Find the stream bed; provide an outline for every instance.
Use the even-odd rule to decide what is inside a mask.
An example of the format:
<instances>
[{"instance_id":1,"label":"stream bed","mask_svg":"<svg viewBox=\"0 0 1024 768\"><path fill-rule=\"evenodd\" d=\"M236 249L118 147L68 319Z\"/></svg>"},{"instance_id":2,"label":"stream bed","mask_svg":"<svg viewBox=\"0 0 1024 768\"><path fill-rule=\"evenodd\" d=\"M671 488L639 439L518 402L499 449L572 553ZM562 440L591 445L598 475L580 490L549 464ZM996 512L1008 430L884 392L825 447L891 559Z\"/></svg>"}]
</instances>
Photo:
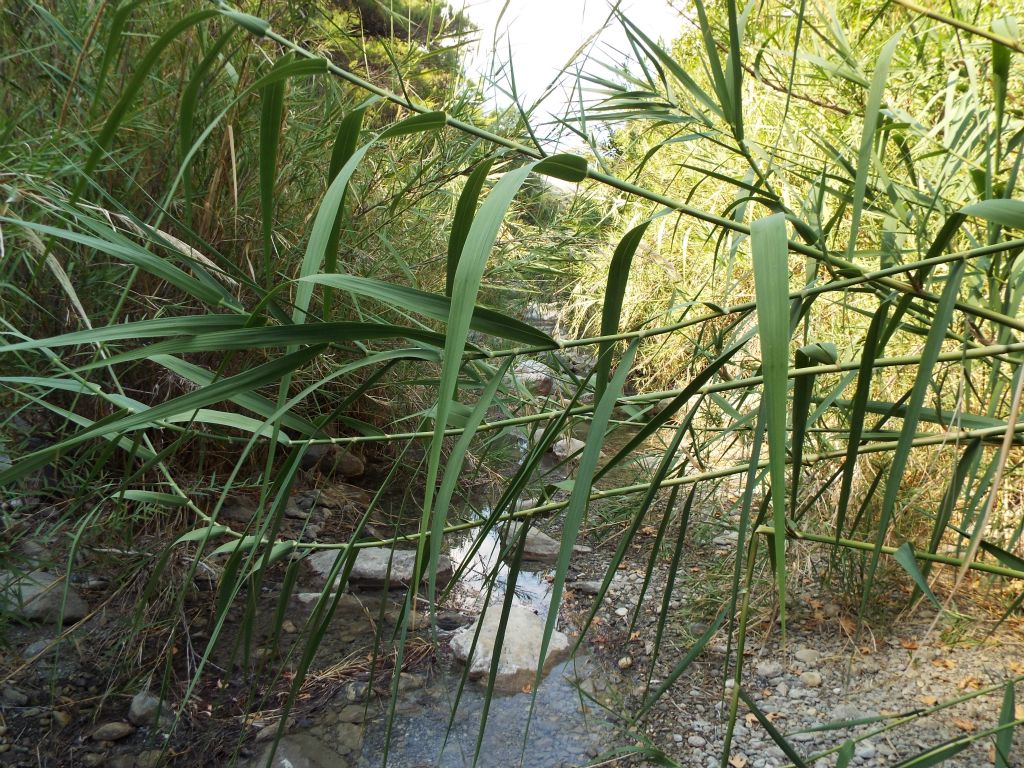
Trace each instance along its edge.
<instances>
[{"instance_id":1,"label":"stream bed","mask_svg":"<svg viewBox=\"0 0 1024 768\"><path fill-rule=\"evenodd\" d=\"M272 765L281 768L324 768L342 766L381 768L524 766L550 768L584 765L614 744L616 728L605 709L594 700L614 700L614 677L584 651L552 668L534 694L531 685L516 693L494 693L488 701L485 681L466 679L465 667L448 652L451 630L438 632L437 652L425 671L415 667L402 675L393 718L388 716L389 696L372 694L365 703L338 696L310 716L279 743ZM446 541L446 553L458 572L460 564L467 564L442 607L446 613L472 622L488 602L497 611L507 588L508 567L502 560L502 543L497 530L486 532L478 548L474 546L479 531ZM396 619L404 591L391 591L381 611L381 591L355 589L343 597L331 628L321 644L315 667L322 669L375 644L374 614ZM516 580L513 603L545 617L550 605L552 569L545 564L524 562ZM269 748L251 766L265 766ZM575 629L560 621L558 629L571 635ZM389 623L381 636L389 638L395 627Z\"/></svg>"}]
</instances>

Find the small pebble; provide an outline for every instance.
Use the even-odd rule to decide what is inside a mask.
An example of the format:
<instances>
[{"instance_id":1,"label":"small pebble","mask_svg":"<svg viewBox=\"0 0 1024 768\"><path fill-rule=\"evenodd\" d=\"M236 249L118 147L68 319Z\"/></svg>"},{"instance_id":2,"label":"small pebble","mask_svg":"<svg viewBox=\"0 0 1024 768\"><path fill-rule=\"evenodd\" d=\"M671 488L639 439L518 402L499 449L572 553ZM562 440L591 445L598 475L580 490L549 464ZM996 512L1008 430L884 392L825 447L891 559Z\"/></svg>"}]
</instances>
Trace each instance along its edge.
<instances>
[{"instance_id":1,"label":"small pebble","mask_svg":"<svg viewBox=\"0 0 1024 768\"><path fill-rule=\"evenodd\" d=\"M57 709L51 713L52 719L58 723L61 728L66 727L71 722L72 718L66 711Z\"/></svg>"},{"instance_id":2,"label":"small pebble","mask_svg":"<svg viewBox=\"0 0 1024 768\"><path fill-rule=\"evenodd\" d=\"M11 686L5 686L0 694L0 698L7 704L14 707L22 707L28 704L29 698L25 693Z\"/></svg>"},{"instance_id":3,"label":"small pebble","mask_svg":"<svg viewBox=\"0 0 1024 768\"><path fill-rule=\"evenodd\" d=\"M866 742L859 743L855 749L855 756L864 760L870 759L874 757L876 752L875 746L870 742Z\"/></svg>"},{"instance_id":4,"label":"small pebble","mask_svg":"<svg viewBox=\"0 0 1024 768\"><path fill-rule=\"evenodd\" d=\"M104 724L95 729L90 737L96 741L117 741L131 735L135 730L133 726L126 722L120 721L113 721Z\"/></svg>"},{"instance_id":5,"label":"small pebble","mask_svg":"<svg viewBox=\"0 0 1024 768\"><path fill-rule=\"evenodd\" d=\"M815 664L820 658L820 653L813 649L807 648L803 648L795 653L795 658L800 661L806 664Z\"/></svg>"},{"instance_id":6,"label":"small pebble","mask_svg":"<svg viewBox=\"0 0 1024 768\"><path fill-rule=\"evenodd\" d=\"M53 649L48 649L52 641L48 639L44 638L31 643L22 652L23 658L31 658Z\"/></svg>"},{"instance_id":7,"label":"small pebble","mask_svg":"<svg viewBox=\"0 0 1024 768\"><path fill-rule=\"evenodd\" d=\"M163 757L163 751L159 749L155 749L142 752L135 757L134 768L157 768L160 764Z\"/></svg>"},{"instance_id":8,"label":"small pebble","mask_svg":"<svg viewBox=\"0 0 1024 768\"><path fill-rule=\"evenodd\" d=\"M822 675L815 671L806 671L800 675L800 679L801 683L809 688L815 688L821 686L822 682Z\"/></svg>"},{"instance_id":9,"label":"small pebble","mask_svg":"<svg viewBox=\"0 0 1024 768\"><path fill-rule=\"evenodd\" d=\"M784 670L783 666L779 662L773 661L765 661L758 664L756 668L756 673L760 676L769 679L775 678L781 675Z\"/></svg>"}]
</instances>

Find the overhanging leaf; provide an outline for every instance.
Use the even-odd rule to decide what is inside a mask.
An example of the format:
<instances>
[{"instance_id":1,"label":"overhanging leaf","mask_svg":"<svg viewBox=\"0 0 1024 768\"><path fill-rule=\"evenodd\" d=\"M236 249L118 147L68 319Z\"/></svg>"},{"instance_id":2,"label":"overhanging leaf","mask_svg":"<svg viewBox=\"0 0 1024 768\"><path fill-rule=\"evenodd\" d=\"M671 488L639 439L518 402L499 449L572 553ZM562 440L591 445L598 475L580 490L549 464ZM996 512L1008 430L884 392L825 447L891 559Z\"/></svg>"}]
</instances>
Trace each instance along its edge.
<instances>
[{"instance_id":1,"label":"overhanging leaf","mask_svg":"<svg viewBox=\"0 0 1024 768\"><path fill-rule=\"evenodd\" d=\"M790 327L789 323L788 250L785 219L780 213L754 222L751 227L751 246L753 255L759 338L761 346L764 396L769 452L770 491L773 514L775 572L782 632L785 637L786 569L785 555L786 533L785 486L787 387Z\"/></svg>"}]
</instances>

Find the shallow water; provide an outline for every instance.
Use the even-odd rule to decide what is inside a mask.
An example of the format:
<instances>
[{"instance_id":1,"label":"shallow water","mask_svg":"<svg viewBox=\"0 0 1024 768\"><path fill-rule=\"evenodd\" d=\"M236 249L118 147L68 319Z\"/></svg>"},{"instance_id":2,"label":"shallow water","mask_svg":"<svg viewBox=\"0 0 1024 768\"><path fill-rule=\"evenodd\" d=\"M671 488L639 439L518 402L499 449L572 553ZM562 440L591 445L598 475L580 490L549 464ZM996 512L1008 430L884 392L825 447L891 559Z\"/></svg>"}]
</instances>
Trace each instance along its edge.
<instances>
[{"instance_id":1,"label":"shallow water","mask_svg":"<svg viewBox=\"0 0 1024 768\"><path fill-rule=\"evenodd\" d=\"M601 710L580 693L579 686L589 680L585 687L592 690L594 678L602 676L595 663L583 655L556 666L538 688L536 699L531 692L492 696L487 712L486 725L480 737L481 721L486 703L483 684L468 680L459 695L464 669L460 664L438 668L431 683L421 690L409 692L400 699L389 741L386 716L378 717L367 723L359 764L362 768L433 766L451 768L524 765L542 768L583 765L606 748L614 729ZM476 552L472 552L476 533L454 541L448 554L457 565L470 557L468 565L447 602L448 607L476 614L487 599L488 584L493 582L488 599L492 604L503 600L510 568L501 559L501 541L497 531L488 531ZM550 604L551 585L547 578L553 572L545 566L524 563L516 579L513 601L545 616Z\"/></svg>"},{"instance_id":2,"label":"shallow water","mask_svg":"<svg viewBox=\"0 0 1024 768\"><path fill-rule=\"evenodd\" d=\"M555 666L536 691L492 695L488 704L483 682L464 679L465 667L449 657L446 639L450 632L441 632L437 658L426 673L414 668L421 687L400 691L390 728L387 697L371 697L364 716L353 718L351 705L337 699L313 715L307 727L284 741L286 759L273 765L348 766L395 768L487 766L545 768L585 765L615 743L616 728L604 710L580 690L603 700L615 700L615 673L604 670L596 660L583 655ZM478 528L445 540L445 551L461 574L440 608L475 618L486 605L502 603L511 571L504 560L501 528L484 533ZM343 598L332 629L321 642L317 663L326 665L347 655L364 653L375 642L370 616L385 616L384 636L391 636L403 592L394 592L386 598L377 592L355 591ZM523 562L517 576L512 600L544 617L550 606L552 569L547 565ZM462 501L454 511L459 519L479 519L490 514L489 498ZM541 468L547 482L564 476L564 468L554 468L548 456ZM526 447L525 436L512 435L521 458ZM558 626L561 631L572 633L574 627ZM480 731L486 709L486 726Z\"/></svg>"},{"instance_id":3,"label":"shallow water","mask_svg":"<svg viewBox=\"0 0 1024 768\"><path fill-rule=\"evenodd\" d=\"M481 717L485 702L482 687L474 683L467 683L452 719L462 670L456 667L438 676L433 683L400 703L391 735L386 763L384 755L387 732L386 718L378 718L366 724L362 753L358 764L361 768L439 766L446 768L462 768L476 764L482 768L519 765L546 768L584 764L607 747L613 728L599 710L579 693L577 686L594 672L592 661L576 660L557 665L538 690L531 719L530 714L532 695L524 693L492 697L482 738L477 751Z\"/></svg>"},{"instance_id":4,"label":"shallow water","mask_svg":"<svg viewBox=\"0 0 1024 768\"><path fill-rule=\"evenodd\" d=\"M452 540L448 555L456 566L469 558L469 562L458 582L452 589L447 604L451 608L475 614L482 608L490 583L490 602L494 603L502 600L508 585L509 567L502 559L502 544L497 529L487 532L477 551L472 552L478 534L474 532L461 538ZM542 565L524 563L516 579L513 602L530 608L543 615L550 607L551 585L548 578L554 571Z\"/></svg>"},{"instance_id":5,"label":"shallow water","mask_svg":"<svg viewBox=\"0 0 1024 768\"><path fill-rule=\"evenodd\" d=\"M437 659L426 670L413 666L416 683L399 692L389 733L388 696L373 695L365 705L342 694L310 713L303 726L282 739L272 765L276 768L334 768L347 765L363 768L415 768L433 766L448 768L528 766L532 768L557 768L584 765L615 742L616 729L602 708L580 690L603 700L614 695L614 674L606 673L595 660L584 655L555 666L536 691L492 695L488 706L482 682L464 679L465 667L451 658L446 646L450 632L440 631ZM324 670L343 660L366 658L375 642L375 620L382 618L381 636L388 639L396 630L404 591L354 590L340 598L331 626L321 640L315 667ZM467 560L467 567L442 607L475 617L486 602L501 603L508 585L509 568L501 559L502 545L497 530L486 533L479 548L472 550L479 529L460 539L452 539L446 552L457 565ZM514 601L544 616L552 599L548 566L524 563L516 581ZM310 602L293 614L298 624L309 614ZM249 763L253 768L266 766L266 754ZM486 707L486 728L479 735ZM466 515L473 514L467 505L462 511ZM572 632L572 627L559 626L562 631Z\"/></svg>"}]
</instances>

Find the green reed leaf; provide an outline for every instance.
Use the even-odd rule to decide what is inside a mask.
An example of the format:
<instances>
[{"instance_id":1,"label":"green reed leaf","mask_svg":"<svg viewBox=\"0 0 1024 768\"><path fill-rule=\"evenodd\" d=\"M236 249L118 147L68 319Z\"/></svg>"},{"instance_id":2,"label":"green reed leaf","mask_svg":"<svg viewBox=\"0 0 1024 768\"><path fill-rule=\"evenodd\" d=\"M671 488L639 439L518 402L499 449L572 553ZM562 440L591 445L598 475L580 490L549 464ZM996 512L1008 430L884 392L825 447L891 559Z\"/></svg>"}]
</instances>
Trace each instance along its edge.
<instances>
[{"instance_id":1,"label":"green reed leaf","mask_svg":"<svg viewBox=\"0 0 1024 768\"><path fill-rule=\"evenodd\" d=\"M767 422L774 535L775 577L783 636L785 636L786 570L785 551L786 531L785 491L787 387L790 330L788 288L788 251L785 220L781 213L755 221L751 228L751 245L753 254L759 338L761 347L764 384L764 405Z\"/></svg>"},{"instance_id":2,"label":"green reed leaf","mask_svg":"<svg viewBox=\"0 0 1024 768\"><path fill-rule=\"evenodd\" d=\"M336 288L376 299L406 311L411 311L438 320L446 321L450 318L451 300L448 296L431 293L417 289L353 275L339 274L321 274L307 277L302 280ZM553 345L555 341L550 336L522 321L491 309L478 305L473 308L470 328L479 332L531 345Z\"/></svg>"}]
</instances>

